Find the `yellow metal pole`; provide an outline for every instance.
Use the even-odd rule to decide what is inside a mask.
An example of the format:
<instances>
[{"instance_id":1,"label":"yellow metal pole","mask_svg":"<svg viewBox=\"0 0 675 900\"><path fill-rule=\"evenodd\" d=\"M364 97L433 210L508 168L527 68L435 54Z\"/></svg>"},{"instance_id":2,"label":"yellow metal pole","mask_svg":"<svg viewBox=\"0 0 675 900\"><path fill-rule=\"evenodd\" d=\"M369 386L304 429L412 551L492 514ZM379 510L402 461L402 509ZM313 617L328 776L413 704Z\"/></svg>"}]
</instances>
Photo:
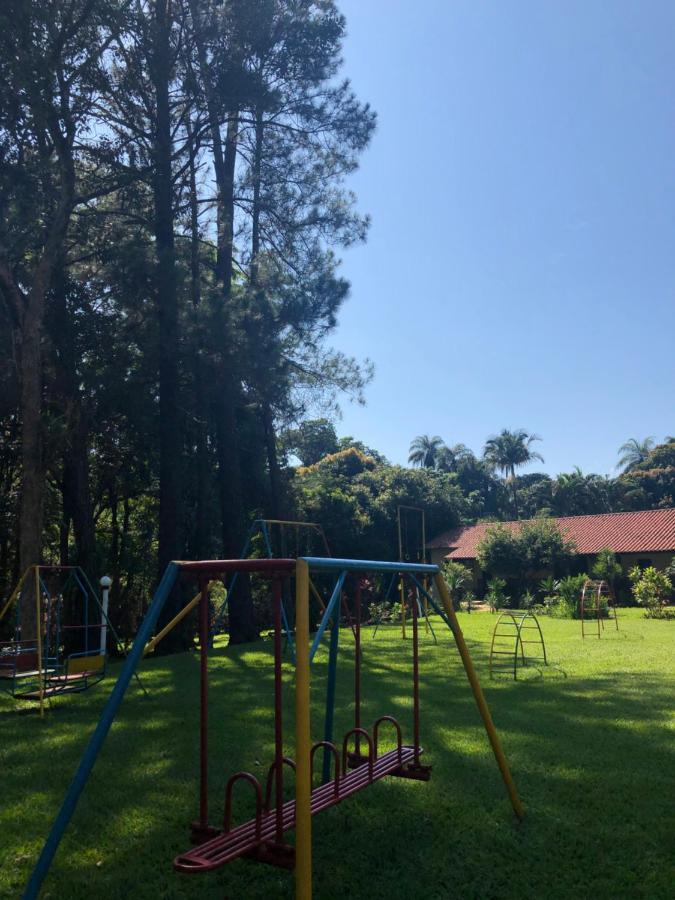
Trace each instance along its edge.
<instances>
[{"instance_id":1,"label":"yellow metal pole","mask_svg":"<svg viewBox=\"0 0 675 900\"><path fill-rule=\"evenodd\" d=\"M312 848L310 739L310 671L309 648L309 566L302 560L297 560L296 565L296 770L295 778L296 784L296 900L312 900Z\"/></svg>"},{"instance_id":2,"label":"yellow metal pole","mask_svg":"<svg viewBox=\"0 0 675 900\"><path fill-rule=\"evenodd\" d=\"M428 600L425 593L423 600L423 611L425 623L425 633L429 634L429 623L428 604ZM424 590L428 592L428 579L424 577L423 584ZM417 593L419 600L419 590Z\"/></svg>"},{"instance_id":3,"label":"yellow metal pole","mask_svg":"<svg viewBox=\"0 0 675 900\"><path fill-rule=\"evenodd\" d=\"M524 809L521 802L488 707L486 702L458 621L455 613L447 587L441 575L437 573L434 577L434 581L450 624L471 688L481 716L514 811L519 819L524 818Z\"/></svg>"},{"instance_id":4,"label":"yellow metal pole","mask_svg":"<svg viewBox=\"0 0 675 900\"><path fill-rule=\"evenodd\" d=\"M36 619L37 651L37 664L39 684L39 693L40 717L44 717L44 690L43 671L42 648L42 637L41 633L42 623L40 595L40 581L39 568L36 564L35 568Z\"/></svg>"},{"instance_id":5,"label":"yellow metal pole","mask_svg":"<svg viewBox=\"0 0 675 900\"><path fill-rule=\"evenodd\" d=\"M153 651L162 639L199 603L202 595L201 591L147 644L144 650L144 656Z\"/></svg>"},{"instance_id":6,"label":"yellow metal pole","mask_svg":"<svg viewBox=\"0 0 675 900\"><path fill-rule=\"evenodd\" d=\"M322 614L325 612L325 605L322 597L311 578L309 580L309 586L311 590L313 595L319 604Z\"/></svg>"},{"instance_id":7,"label":"yellow metal pole","mask_svg":"<svg viewBox=\"0 0 675 900\"><path fill-rule=\"evenodd\" d=\"M30 566L23 574L20 580L4 606L0 612L0 621L1 621L16 599L23 586L24 582L32 569Z\"/></svg>"}]
</instances>

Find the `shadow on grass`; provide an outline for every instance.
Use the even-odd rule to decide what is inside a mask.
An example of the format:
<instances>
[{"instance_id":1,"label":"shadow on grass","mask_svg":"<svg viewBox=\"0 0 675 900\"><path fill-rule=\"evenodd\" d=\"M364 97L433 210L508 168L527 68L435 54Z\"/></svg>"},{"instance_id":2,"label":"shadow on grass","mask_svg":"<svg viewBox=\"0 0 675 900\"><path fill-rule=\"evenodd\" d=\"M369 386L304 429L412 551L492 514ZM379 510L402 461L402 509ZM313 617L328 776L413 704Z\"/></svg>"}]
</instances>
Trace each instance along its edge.
<instances>
[{"instance_id":1,"label":"shadow on grass","mask_svg":"<svg viewBox=\"0 0 675 900\"><path fill-rule=\"evenodd\" d=\"M672 882L672 792L674 769L672 734L666 725L672 714L672 683L655 675L484 682L485 691L527 810L527 819L518 826L511 811L454 646L448 637L422 648L422 742L435 771L429 785L390 778L314 819L315 897L484 897L669 896ZM188 654L147 664L150 698L131 688L60 850L46 887L50 897L102 897L291 897L292 875L240 860L209 876L183 876L172 873L172 858L188 847L187 828L197 811L198 731L198 657ZM18 889L24 882L107 695L102 691L89 697L61 701L48 723L23 718L2 745L4 808L0 820L9 841L1 871L3 888ZM222 819L224 781L242 767L263 779L273 753L272 716L273 689L271 643L215 651L211 662L210 795L213 822ZM399 718L408 742L412 734L411 643L380 637L364 647L363 718L366 723L387 712ZM336 736L352 727L353 645L345 631L338 681ZM313 672L313 735L321 735L327 654L320 650ZM293 746L292 666L286 665L284 711L287 753ZM477 668L488 668L485 645L470 642ZM251 809L240 795L235 805L235 822L250 817Z\"/></svg>"}]
</instances>

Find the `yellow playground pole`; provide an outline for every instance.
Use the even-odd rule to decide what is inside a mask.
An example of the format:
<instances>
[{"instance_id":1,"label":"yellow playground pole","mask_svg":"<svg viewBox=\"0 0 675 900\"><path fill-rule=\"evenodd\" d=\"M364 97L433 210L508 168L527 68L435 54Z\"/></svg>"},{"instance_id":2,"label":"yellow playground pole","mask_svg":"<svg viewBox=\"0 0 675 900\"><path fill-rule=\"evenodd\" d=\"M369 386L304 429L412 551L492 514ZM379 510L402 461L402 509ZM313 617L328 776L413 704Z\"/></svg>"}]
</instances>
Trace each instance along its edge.
<instances>
[{"instance_id":1,"label":"yellow playground pole","mask_svg":"<svg viewBox=\"0 0 675 900\"><path fill-rule=\"evenodd\" d=\"M42 648L42 637L41 633L42 623L40 595L40 582L39 565L34 567L35 573L36 616L37 654L37 664L39 684L39 694L40 716L44 717L44 688L43 671Z\"/></svg>"},{"instance_id":2,"label":"yellow playground pole","mask_svg":"<svg viewBox=\"0 0 675 900\"><path fill-rule=\"evenodd\" d=\"M26 569L14 590L0 612L0 621L2 620L16 599L20 592L26 579L30 573L32 566Z\"/></svg>"},{"instance_id":3,"label":"yellow playground pole","mask_svg":"<svg viewBox=\"0 0 675 900\"><path fill-rule=\"evenodd\" d=\"M296 783L296 900L312 900L312 847L310 737L310 671L309 648L309 566L304 560L297 560L296 565L296 769L295 779Z\"/></svg>"},{"instance_id":4,"label":"yellow playground pole","mask_svg":"<svg viewBox=\"0 0 675 900\"><path fill-rule=\"evenodd\" d=\"M447 587L441 575L437 573L434 577L434 582L442 601L445 612L449 620L464 667L468 679L504 782L515 814L519 819L523 818L525 813L514 782L488 707L486 702L458 621L454 609Z\"/></svg>"},{"instance_id":5,"label":"yellow playground pole","mask_svg":"<svg viewBox=\"0 0 675 900\"><path fill-rule=\"evenodd\" d=\"M162 639L198 604L203 594L200 592L154 637L149 641L144 650L143 654L144 656L153 651ZM210 586L210 582L206 588L207 592Z\"/></svg>"}]
</instances>

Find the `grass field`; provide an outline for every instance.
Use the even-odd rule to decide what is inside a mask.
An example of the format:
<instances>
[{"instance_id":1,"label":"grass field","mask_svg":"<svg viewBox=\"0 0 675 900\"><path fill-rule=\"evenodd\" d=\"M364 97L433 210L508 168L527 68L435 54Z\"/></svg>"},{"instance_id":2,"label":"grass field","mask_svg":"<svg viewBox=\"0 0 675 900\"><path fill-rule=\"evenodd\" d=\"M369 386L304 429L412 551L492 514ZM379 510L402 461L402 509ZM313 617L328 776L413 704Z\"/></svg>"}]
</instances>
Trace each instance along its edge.
<instances>
[{"instance_id":1,"label":"grass field","mask_svg":"<svg viewBox=\"0 0 675 900\"><path fill-rule=\"evenodd\" d=\"M675 874L675 622L646 621L638 610L622 611L621 631L581 642L578 622L542 619L551 665L540 678L533 669L520 681L487 681L487 651L494 618L488 614L459 615L528 815L522 825L515 822L449 632L438 623L439 646L422 637L422 742L434 775L428 784L389 778L314 819L314 895L318 898L452 898L673 897ZM280 898L293 896L291 874L240 860L208 876L185 876L172 872L172 858L189 847L187 825L197 812L198 659L189 654L147 661L141 674L152 695L148 699L132 684L45 884L43 898ZM0 897L18 898L111 686L111 679L80 697L59 699L44 722L33 712L21 712L8 697L0 699ZM211 753L212 820L222 819L224 780L240 767L261 775L273 757L271 644L216 651L212 660ZM375 641L364 635L364 720L390 712L402 722L405 740L411 738L411 641L403 643L395 627L381 628ZM351 728L353 647L350 633L342 632L336 733ZM318 740L326 672L324 651L313 668L313 733ZM288 752L292 750L292 683L290 666L286 675ZM249 816L242 798L237 821Z\"/></svg>"}]
</instances>

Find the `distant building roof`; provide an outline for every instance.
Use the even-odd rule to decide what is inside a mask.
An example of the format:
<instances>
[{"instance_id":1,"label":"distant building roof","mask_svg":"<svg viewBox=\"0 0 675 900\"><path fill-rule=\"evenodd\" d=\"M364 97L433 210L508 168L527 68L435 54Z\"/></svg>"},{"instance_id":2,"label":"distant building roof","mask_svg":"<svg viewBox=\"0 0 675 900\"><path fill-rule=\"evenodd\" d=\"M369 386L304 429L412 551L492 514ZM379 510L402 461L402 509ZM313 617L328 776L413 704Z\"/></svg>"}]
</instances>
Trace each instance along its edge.
<instances>
[{"instance_id":1,"label":"distant building roof","mask_svg":"<svg viewBox=\"0 0 675 900\"><path fill-rule=\"evenodd\" d=\"M556 518L552 520L556 523L565 537L574 541L578 555L595 554L607 546L617 553L663 552L675 551L675 508ZM477 525L461 526L443 533L426 544L428 549L448 549L447 557L454 559L474 559L477 555L477 548L489 529L498 523L482 523ZM523 527L524 521L499 522L509 530L517 532Z\"/></svg>"}]
</instances>

